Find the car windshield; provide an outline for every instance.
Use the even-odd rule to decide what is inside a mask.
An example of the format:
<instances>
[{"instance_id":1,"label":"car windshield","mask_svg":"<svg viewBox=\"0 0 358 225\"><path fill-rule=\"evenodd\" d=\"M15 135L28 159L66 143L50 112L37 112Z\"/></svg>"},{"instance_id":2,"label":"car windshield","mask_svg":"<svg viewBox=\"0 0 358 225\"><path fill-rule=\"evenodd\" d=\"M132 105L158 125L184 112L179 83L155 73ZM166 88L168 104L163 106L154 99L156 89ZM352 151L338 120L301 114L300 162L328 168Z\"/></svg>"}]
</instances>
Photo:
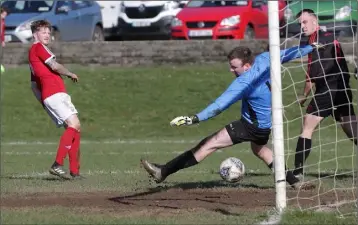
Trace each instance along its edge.
<instances>
[{"instance_id":1,"label":"car windshield","mask_svg":"<svg viewBox=\"0 0 358 225\"><path fill-rule=\"evenodd\" d=\"M2 6L8 8L11 13L38 13L50 11L52 9L54 2L55 1L7 1L3 2Z\"/></svg>"},{"instance_id":2,"label":"car windshield","mask_svg":"<svg viewBox=\"0 0 358 225\"><path fill-rule=\"evenodd\" d=\"M196 1L191 1L185 6L190 8L203 7L220 7L237 6L247 6L248 4L248 0L229 1L205 1L200 0Z\"/></svg>"}]
</instances>

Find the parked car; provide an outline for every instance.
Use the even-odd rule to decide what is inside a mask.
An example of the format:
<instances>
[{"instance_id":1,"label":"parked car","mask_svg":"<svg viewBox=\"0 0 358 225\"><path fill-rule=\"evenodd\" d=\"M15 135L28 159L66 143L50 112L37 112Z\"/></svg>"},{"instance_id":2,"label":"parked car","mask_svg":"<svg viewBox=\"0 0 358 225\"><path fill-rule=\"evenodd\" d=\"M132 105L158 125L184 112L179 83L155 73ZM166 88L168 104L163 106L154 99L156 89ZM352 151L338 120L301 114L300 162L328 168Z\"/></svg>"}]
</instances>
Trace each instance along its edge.
<instances>
[{"instance_id":1,"label":"parked car","mask_svg":"<svg viewBox=\"0 0 358 225\"><path fill-rule=\"evenodd\" d=\"M253 38L264 39L268 38L268 9L267 0L250 0L228 1L191 1L180 11L172 22L171 29L172 39L179 39L251 39ZM279 0L280 14L280 20L284 22L283 11L286 4L284 0Z\"/></svg>"},{"instance_id":2,"label":"parked car","mask_svg":"<svg viewBox=\"0 0 358 225\"><path fill-rule=\"evenodd\" d=\"M118 23L118 31L119 35L123 37L123 39L131 39L141 37L158 37L166 39L169 39L171 35L171 23L175 16L181 9L182 7L188 1L123 1L121 8L121 11Z\"/></svg>"},{"instance_id":3,"label":"parked car","mask_svg":"<svg viewBox=\"0 0 358 225\"><path fill-rule=\"evenodd\" d=\"M113 38L117 36L118 36L118 20L120 15L122 3L122 1L96 1L100 6L101 8L103 24L104 36L106 38Z\"/></svg>"},{"instance_id":4,"label":"parked car","mask_svg":"<svg viewBox=\"0 0 358 225\"><path fill-rule=\"evenodd\" d=\"M301 34L301 28L296 19L296 15L303 9L312 9L316 13L318 17L319 23L321 29L330 31L334 32L338 36L353 36L356 32L357 28L358 14L357 12L358 4L356 0L352 1L341 0L339 1L288 1L286 10L285 11L285 17L288 25L287 30L288 36L293 36Z\"/></svg>"},{"instance_id":5,"label":"parked car","mask_svg":"<svg viewBox=\"0 0 358 225\"><path fill-rule=\"evenodd\" d=\"M5 1L1 4L10 10L10 15L6 17L5 38L7 42L16 42L29 43L32 39L32 34L30 28L31 22L42 19L48 20L53 25L52 39L55 41L101 41L104 39L103 34L103 29L101 12L100 7L96 2L90 1L55 1Z\"/></svg>"}]
</instances>

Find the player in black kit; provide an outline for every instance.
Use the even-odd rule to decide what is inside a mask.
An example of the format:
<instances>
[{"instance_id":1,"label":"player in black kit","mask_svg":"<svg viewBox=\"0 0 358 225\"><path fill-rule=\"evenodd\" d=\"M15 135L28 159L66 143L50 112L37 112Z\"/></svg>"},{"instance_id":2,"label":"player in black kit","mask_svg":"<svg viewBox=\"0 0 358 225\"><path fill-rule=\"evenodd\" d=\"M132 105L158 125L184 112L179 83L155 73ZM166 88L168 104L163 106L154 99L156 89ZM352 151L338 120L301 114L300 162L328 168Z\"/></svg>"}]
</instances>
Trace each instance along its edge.
<instances>
[{"instance_id":1,"label":"player in black kit","mask_svg":"<svg viewBox=\"0 0 358 225\"><path fill-rule=\"evenodd\" d=\"M302 107L308 95L313 87L315 87L315 92L312 100L307 107L306 114L304 120L302 131L297 143L295 159L295 167L294 174L299 178L303 173L303 166L310 153L312 144L312 135L315 129L323 119L331 115L342 126L343 130L349 138L357 145L357 123L352 101L352 92L349 83L350 76L347 64L339 42L335 39L334 34L323 31L319 28L317 17L313 11L309 9L303 9L297 16L303 32L309 39L307 44L317 43L324 48L315 49L312 53L308 55L308 65L306 77L306 83L303 96L300 96L299 101Z\"/></svg>"}]
</instances>

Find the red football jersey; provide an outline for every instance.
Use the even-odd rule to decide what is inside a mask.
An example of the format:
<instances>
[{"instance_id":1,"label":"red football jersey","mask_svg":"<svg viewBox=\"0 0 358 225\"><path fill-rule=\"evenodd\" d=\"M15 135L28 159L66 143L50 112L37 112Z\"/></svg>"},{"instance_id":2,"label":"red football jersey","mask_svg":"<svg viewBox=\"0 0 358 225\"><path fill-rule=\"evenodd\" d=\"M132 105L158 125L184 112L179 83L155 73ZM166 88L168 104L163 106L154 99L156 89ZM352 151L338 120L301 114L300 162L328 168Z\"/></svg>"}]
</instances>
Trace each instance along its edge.
<instances>
[{"instance_id":1,"label":"red football jersey","mask_svg":"<svg viewBox=\"0 0 358 225\"><path fill-rule=\"evenodd\" d=\"M0 38L1 42L4 42L5 40L5 20L3 19L1 19L0 26Z\"/></svg>"},{"instance_id":2,"label":"red football jersey","mask_svg":"<svg viewBox=\"0 0 358 225\"><path fill-rule=\"evenodd\" d=\"M42 101L48 97L54 94L61 92L66 92L64 82L61 76L46 65L45 63L56 56L44 45L39 42L33 44L29 51L29 62L31 73L31 80L36 82L41 92Z\"/></svg>"}]
</instances>

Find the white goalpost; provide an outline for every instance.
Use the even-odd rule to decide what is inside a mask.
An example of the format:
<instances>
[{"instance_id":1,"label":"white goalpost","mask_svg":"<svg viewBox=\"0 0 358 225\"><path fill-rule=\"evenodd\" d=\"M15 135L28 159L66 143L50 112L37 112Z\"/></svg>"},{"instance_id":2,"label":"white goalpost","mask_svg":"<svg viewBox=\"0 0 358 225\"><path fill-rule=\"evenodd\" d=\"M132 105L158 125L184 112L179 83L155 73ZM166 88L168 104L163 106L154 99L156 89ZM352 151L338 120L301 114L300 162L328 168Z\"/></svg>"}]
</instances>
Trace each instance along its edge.
<instances>
[{"instance_id":1,"label":"white goalpost","mask_svg":"<svg viewBox=\"0 0 358 225\"><path fill-rule=\"evenodd\" d=\"M317 187L313 190L292 190L285 182L286 173L285 164L290 170L294 169L294 162L305 114L310 101L314 99L315 89L311 90L307 100L302 107L298 102L299 96L303 93L309 64L307 56L282 65L280 61L280 50L307 43L308 38L301 34L296 14L304 9L310 9L314 11L319 24L319 29L334 35L335 43L339 43L348 65L350 74L349 87L345 85L345 90L351 91L353 96L353 106L356 114L358 114L357 105L357 81L354 77L354 72L357 67L357 40L358 0L310 1L297 1L289 1L284 9L279 9L279 1L268 1L269 27L269 41L272 100L272 147L274 154L274 165L276 196L276 209L281 212L287 208L292 209L316 211L327 211L334 212L341 217L357 215L357 167L358 163L357 156L357 147L344 130L342 120L335 120L333 116L328 116L318 125L313 134L311 141L312 145L310 154L303 166L303 175L299 178L305 183L311 183ZM322 68L324 60L335 60L338 66L339 57L336 50L335 58L318 60ZM352 127L356 125L355 121L343 121ZM331 112L336 112L337 106L335 105ZM285 23L282 23L282 15L285 19ZM339 70L344 71L339 65ZM328 76L335 74L324 74Z\"/></svg>"},{"instance_id":2,"label":"white goalpost","mask_svg":"<svg viewBox=\"0 0 358 225\"><path fill-rule=\"evenodd\" d=\"M279 13L279 6L277 1L268 1L269 25L270 66L271 78L272 102L272 137L273 141L274 163L275 178L276 198L276 207L279 212L286 208L286 188L285 173L284 141L283 124L283 114L281 84L281 73L280 50L280 36Z\"/></svg>"}]
</instances>

